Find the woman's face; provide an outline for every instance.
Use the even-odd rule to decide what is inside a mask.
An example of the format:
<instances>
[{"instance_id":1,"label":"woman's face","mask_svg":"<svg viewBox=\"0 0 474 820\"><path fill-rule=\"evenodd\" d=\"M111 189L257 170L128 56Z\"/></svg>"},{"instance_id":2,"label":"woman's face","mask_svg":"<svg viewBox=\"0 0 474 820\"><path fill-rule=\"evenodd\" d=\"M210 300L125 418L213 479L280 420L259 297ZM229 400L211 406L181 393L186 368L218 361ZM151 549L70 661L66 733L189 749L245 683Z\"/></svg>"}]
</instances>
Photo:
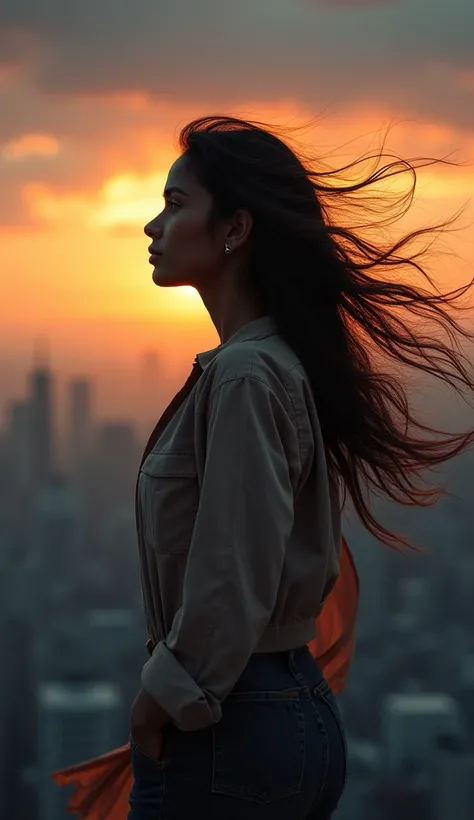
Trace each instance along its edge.
<instances>
[{"instance_id":1,"label":"woman's face","mask_svg":"<svg viewBox=\"0 0 474 820\"><path fill-rule=\"evenodd\" d=\"M164 192L165 206L161 213L145 226L145 233L152 241L149 248L151 255L150 262L153 266L153 280L156 285L167 287L189 285L197 288L217 276L224 264L224 248L226 232L226 225L219 226L211 237L206 226L212 203L210 195L190 170L187 159L182 155L171 167Z\"/></svg>"}]
</instances>

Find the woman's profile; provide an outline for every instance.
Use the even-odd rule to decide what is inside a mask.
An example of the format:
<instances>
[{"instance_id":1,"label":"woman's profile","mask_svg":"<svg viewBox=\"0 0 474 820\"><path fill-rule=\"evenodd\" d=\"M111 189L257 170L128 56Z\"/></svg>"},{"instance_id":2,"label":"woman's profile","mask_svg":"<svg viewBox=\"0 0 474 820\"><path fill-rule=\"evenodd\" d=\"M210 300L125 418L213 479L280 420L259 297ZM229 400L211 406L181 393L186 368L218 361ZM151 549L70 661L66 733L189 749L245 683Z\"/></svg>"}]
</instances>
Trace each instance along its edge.
<instances>
[{"instance_id":1,"label":"woman's profile","mask_svg":"<svg viewBox=\"0 0 474 820\"><path fill-rule=\"evenodd\" d=\"M374 240L374 203L358 206L359 225L343 225L342 214L375 184L416 169L414 164L392 158L356 182L346 180L356 163L337 172L321 171L265 125L228 117L205 117L189 124L180 135L180 156L170 169L164 193L165 208L146 225L154 283L160 287L193 286L198 292L219 335L220 345L197 355L190 376L160 419L142 456L136 492L137 529L149 654L142 671L142 687L131 708L130 746L56 776L59 782L77 782L74 807L85 819L132 820L201 817L211 820L328 820L336 809L347 779L347 746L342 718L335 697L346 680L353 644L358 579L341 531L341 511L347 498L365 527L387 546L403 546L403 539L386 528L373 511L369 495L375 492L403 504L431 504L438 490L424 483L424 471L461 452L474 441L474 430L453 435L433 429L413 410L401 367L428 374L461 391L474 391L468 363L454 341L468 335L451 313L471 285L443 294L431 286L416 245L424 230L385 245L380 238L390 219L381 200L380 237Z\"/></svg>"}]
</instances>

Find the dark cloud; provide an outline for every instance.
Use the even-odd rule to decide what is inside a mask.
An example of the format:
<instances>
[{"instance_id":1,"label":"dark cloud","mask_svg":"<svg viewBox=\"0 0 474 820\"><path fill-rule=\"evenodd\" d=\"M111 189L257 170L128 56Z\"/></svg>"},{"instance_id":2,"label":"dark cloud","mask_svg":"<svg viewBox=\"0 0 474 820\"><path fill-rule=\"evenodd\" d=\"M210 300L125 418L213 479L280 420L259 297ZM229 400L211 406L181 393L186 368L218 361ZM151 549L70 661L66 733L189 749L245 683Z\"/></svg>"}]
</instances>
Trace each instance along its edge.
<instances>
[{"instance_id":1,"label":"dark cloud","mask_svg":"<svg viewBox=\"0 0 474 820\"><path fill-rule=\"evenodd\" d=\"M304 0L307 4L331 9L364 8L377 8L394 5L400 5L406 1L404 0Z\"/></svg>"},{"instance_id":2,"label":"dark cloud","mask_svg":"<svg viewBox=\"0 0 474 820\"><path fill-rule=\"evenodd\" d=\"M193 113L236 112L261 100L272 102L293 98L315 114L329 106L329 113L370 106L400 115L444 123L468 131L474 129L474 85L461 81L461 73L474 71L472 36L474 29L474 3L470 0L418 0L385 2L364 0L245 0L230 4L217 0L87 0L66 4L64 0L18 0L0 6L0 67L5 66L10 80L0 81L0 145L27 132L51 133L66 146L55 159L0 167L12 189L33 175L56 188L98 186L109 170L109 164L139 168L149 160L133 142L133 133L155 129L158 136L171 127L170 111L193 109ZM122 94L141 94L150 102L141 109L119 103ZM121 144L129 155L116 157ZM12 214L22 211L19 197ZM110 101L117 94L117 105Z\"/></svg>"},{"instance_id":3,"label":"dark cloud","mask_svg":"<svg viewBox=\"0 0 474 820\"><path fill-rule=\"evenodd\" d=\"M201 93L204 98L223 96L248 98L249 93L277 94L282 87L285 93L292 89L322 86L328 96L345 86L350 96L362 92L359 82L382 89L384 82L393 87L411 69L441 61L453 66L474 66L472 38L474 27L474 5L471 0L415 0L387 3L363 0L245 0L226 5L219 0L115 0L84 0L70 4L54 0L17 0L0 13L0 27L34 34L37 41L36 81L44 90L71 92L141 89L157 95L178 95L181 99ZM350 6L361 11L360 23L352 14ZM380 5L386 6L382 15L373 12ZM24 44L16 42L18 53Z\"/></svg>"}]
</instances>

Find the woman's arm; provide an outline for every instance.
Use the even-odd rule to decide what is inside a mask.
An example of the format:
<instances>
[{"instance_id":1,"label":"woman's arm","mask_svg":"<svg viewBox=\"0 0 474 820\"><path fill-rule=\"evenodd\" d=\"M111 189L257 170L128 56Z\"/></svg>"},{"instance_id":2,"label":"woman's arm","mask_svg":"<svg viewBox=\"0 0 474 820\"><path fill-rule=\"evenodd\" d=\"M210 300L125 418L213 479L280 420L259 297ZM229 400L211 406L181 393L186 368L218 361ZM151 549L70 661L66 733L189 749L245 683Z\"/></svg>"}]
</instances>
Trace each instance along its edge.
<instances>
[{"instance_id":1,"label":"woman's arm","mask_svg":"<svg viewBox=\"0 0 474 820\"><path fill-rule=\"evenodd\" d=\"M297 429L289 409L261 378L246 376L225 381L216 388L210 398L207 434L207 452L199 505L184 578L183 601L166 639L158 644L142 672L142 685L181 730L194 730L211 725L221 719L221 702L231 690L258 644L273 613L279 587L286 548L293 525L295 488L301 469Z\"/></svg>"}]
</instances>

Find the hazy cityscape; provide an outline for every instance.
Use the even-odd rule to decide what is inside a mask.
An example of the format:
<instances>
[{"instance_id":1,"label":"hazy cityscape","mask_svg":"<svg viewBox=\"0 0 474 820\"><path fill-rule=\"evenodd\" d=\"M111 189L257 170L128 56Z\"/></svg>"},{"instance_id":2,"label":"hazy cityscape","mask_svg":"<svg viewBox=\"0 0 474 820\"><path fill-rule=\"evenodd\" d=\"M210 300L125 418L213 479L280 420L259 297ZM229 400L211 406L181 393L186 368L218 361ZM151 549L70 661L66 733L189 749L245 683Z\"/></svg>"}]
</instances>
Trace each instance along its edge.
<instances>
[{"instance_id":1,"label":"hazy cityscape","mask_svg":"<svg viewBox=\"0 0 474 820\"><path fill-rule=\"evenodd\" d=\"M425 269L442 292L460 289L474 276L474 0L241 0L233 3L214 0L83 0L73 3L50 0L0 1L0 658L0 820L66 820L67 793L54 784L50 773L128 742L129 711L147 655L135 531L135 482L142 449L159 416L188 374L195 354L217 345L217 333L195 288L155 287L144 228L162 209L169 170L180 152L179 133L193 118L224 114L259 121L289 140L316 175L311 177L333 235L346 242L339 230L357 226L361 239L385 246L420 228L433 228L410 247L393 246L399 255L429 247ZM403 555L380 545L347 513L344 530L360 574L361 594L356 655L341 705L347 728L350 760L347 787L335 820L474 820L474 450L448 463L435 477L450 491L434 508L411 510L379 501L382 523L410 538L419 549ZM459 431L473 425L474 411L449 391L425 385L418 372L411 373L410 394L433 422ZM283 253L291 279L294 267L275 213L276 199L267 215L249 212L273 231L271 252ZM398 271L389 265L366 267L365 274L383 283ZM460 300L469 311L456 317L474 329L473 291ZM406 283L430 287L413 265L406 268ZM378 173L391 162L407 171L402 177ZM415 331L430 334L423 312L416 314ZM362 196L355 189L361 179L373 180ZM319 264L308 292L320 287ZM381 167L372 162L381 150Z\"/></svg>"},{"instance_id":2,"label":"hazy cityscape","mask_svg":"<svg viewBox=\"0 0 474 820\"><path fill-rule=\"evenodd\" d=\"M4 665L0 688L0 817L15 820L64 820L67 795L52 783L50 772L102 752L127 741L129 707L139 685L140 668L146 656L135 542L134 493L136 473L147 429L137 418L108 421L96 412L96 386L90 378L69 378L60 426L54 371L39 355L26 375L24 395L6 402L0 439L0 644ZM347 692L340 698L349 735L350 767L347 789L336 820L470 820L474 815L474 606L473 495L474 453L468 453L449 464L440 477L453 493L432 509L410 512L385 506L384 521L410 535L427 554L399 555L378 545L348 520L346 532L356 556L362 580L357 652ZM157 359L149 353L142 362L147 385L150 428L171 396L170 385L160 387Z\"/></svg>"}]
</instances>

